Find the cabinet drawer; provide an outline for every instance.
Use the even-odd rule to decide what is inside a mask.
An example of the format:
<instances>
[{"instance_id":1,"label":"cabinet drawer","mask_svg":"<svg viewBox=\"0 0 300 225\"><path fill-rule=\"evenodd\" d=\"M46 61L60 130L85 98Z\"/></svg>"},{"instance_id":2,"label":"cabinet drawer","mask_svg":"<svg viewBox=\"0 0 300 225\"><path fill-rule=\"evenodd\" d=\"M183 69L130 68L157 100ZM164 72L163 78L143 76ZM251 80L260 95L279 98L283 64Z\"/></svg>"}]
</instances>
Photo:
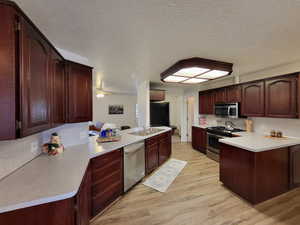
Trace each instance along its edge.
<instances>
[{"instance_id":1,"label":"cabinet drawer","mask_svg":"<svg viewBox=\"0 0 300 225\"><path fill-rule=\"evenodd\" d=\"M119 158L118 160L113 161L101 167L96 168L98 169L93 169L92 173L92 177L93 183L96 182L96 183L100 181L98 180L102 180L109 176L113 173L117 171L122 171L122 162Z\"/></svg>"},{"instance_id":2,"label":"cabinet drawer","mask_svg":"<svg viewBox=\"0 0 300 225\"><path fill-rule=\"evenodd\" d=\"M158 140L158 136L154 136L154 137L149 138L145 140L145 145L147 146L155 144L157 144Z\"/></svg>"},{"instance_id":3,"label":"cabinet drawer","mask_svg":"<svg viewBox=\"0 0 300 225\"><path fill-rule=\"evenodd\" d=\"M97 157L93 159L92 160L92 168L93 170L103 168L108 164L113 161L120 160L122 159L122 150L120 149L118 150L116 150Z\"/></svg>"},{"instance_id":4,"label":"cabinet drawer","mask_svg":"<svg viewBox=\"0 0 300 225\"><path fill-rule=\"evenodd\" d=\"M110 174L102 179L97 180L97 182L93 183L92 188L92 196L94 197L100 194L107 188L111 186L113 186L117 183L121 183L123 179L123 171L122 173L121 169Z\"/></svg>"},{"instance_id":5,"label":"cabinet drawer","mask_svg":"<svg viewBox=\"0 0 300 225\"><path fill-rule=\"evenodd\" d=\"M104 209L111 203L119 197L122 193L122 184L120 183L116 183L113 185L108 187L96 196L94 196L92 200L93 216L95 216Z\"/></svg>"}]
</instances>

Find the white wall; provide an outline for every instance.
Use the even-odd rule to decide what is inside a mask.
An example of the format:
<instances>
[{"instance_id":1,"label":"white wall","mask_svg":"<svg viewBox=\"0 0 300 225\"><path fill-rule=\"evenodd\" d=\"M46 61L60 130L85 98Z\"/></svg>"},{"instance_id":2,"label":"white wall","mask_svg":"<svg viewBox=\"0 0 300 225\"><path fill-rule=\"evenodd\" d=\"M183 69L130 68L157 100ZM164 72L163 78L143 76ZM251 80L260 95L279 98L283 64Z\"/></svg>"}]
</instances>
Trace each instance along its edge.
<instances>
[{"instance_id":1,"label":"white wall","mask_svg":"<svg viewBox=\"0 0 300 225\"><path fill-rule=\"evenodd\" d=\"M120 127L124 125L129 125L127 126L135 127L137 126L136 113L137 96L135 95L115 94L111 95L107 95L103 98L96 98L95 94L94 93L93 102L93 121L96 122L101 121L99 122L104 122L113 123ZM109 105L123 105L124 107L124 114L116 115L109 115L108 112Z\"/></svg>"},{"instance_id":2,"label":"white wall","mask_svg":"<svg viewBox=\"0 0 300 225\"><path fill-rule=\"evenodd\" d=\"M141 127L150 127L150 85L149 81L144 81L138 85L137 91L137 95L138 113L138 126Z\"/></svg>"}]
</instances>

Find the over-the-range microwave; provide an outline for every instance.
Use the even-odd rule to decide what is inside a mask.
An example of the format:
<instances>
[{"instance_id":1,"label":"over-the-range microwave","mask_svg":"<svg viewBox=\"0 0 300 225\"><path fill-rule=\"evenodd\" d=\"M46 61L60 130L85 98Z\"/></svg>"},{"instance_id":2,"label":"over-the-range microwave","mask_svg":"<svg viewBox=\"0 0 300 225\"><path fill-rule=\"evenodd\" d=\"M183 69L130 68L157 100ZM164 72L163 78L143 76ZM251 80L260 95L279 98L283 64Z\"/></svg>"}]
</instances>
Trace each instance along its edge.
<instances>
[{"instance_id":1,"label":"over-the-range microwave","mask_svg":"<svg viewBox=\"0 0 300 225\"><path fill-rule=\"evenodd\" d=\"M237 102L233 103L216 103L214 108L214 112L216 116L220 117L231 118L239 118L240 116L240 114L239 103Z\"/></svg>"}]
</instances>

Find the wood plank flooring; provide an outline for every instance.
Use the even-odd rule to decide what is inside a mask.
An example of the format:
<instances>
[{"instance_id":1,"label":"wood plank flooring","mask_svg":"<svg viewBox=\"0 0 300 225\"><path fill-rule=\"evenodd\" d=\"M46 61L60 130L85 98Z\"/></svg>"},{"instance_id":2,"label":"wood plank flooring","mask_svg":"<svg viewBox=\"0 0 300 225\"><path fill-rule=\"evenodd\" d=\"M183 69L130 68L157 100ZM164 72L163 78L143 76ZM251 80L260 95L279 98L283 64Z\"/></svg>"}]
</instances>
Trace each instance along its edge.
<instances>
[{"instance_id":1,"label":"wood plank flooring","mask_svg":"<svg viewBox=\"0 0 300 225\"><path fill-rule=\"evenodd\" d=\"M102 215L95 219L91 225L300 225L300 189L296 189L280 196L255 206L249 204L225 188L219 181L219 165L202 154L196 151L192 150L191 145L186 143L173 143L173 151L172 158L186 160L188 164L165 193L161 193L143 185L139 184L135 187Z\"/></svg>"}]
</instances>

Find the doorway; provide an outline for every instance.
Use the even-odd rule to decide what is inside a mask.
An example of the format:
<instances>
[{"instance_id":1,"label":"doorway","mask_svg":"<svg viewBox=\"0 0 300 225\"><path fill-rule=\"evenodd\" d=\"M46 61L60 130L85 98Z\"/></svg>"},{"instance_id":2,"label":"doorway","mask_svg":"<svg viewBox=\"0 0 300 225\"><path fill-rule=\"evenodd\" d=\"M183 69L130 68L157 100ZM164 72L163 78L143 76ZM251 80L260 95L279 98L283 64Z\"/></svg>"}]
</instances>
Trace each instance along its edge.
<instances>
[{"instance_id":1,"label":"doorway","mask_svg":"<svg viewBox=\"0 0 300 225\"><path fill-rule=\"evenodd\" d=\"M194 123L194 113L195 107L194 109L195 101L195 97L193 96L189 96L187 99L187 141L190 142L192 141L192 127Z\"/></svg>"}]
</instances>

